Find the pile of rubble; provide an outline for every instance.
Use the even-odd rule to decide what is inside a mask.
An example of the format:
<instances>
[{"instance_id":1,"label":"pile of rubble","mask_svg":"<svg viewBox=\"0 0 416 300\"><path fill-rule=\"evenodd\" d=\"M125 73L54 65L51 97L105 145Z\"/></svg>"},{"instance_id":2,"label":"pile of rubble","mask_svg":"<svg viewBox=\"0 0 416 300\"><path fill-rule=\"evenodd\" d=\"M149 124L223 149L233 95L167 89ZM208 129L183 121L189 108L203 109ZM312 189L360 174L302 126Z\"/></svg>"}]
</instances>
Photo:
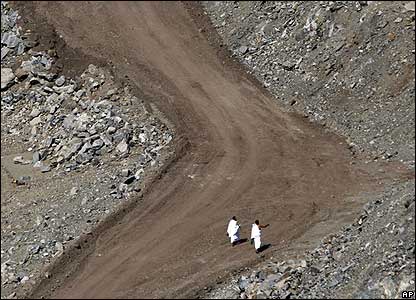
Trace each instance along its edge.
<instances>
[{"instance_id":1,"label":"pile of rubble","mask_svg":"<svg viewBox=\"0 0 416 300\"><path fill-rule=\"evenodd\" d=\"M155 118L140 119L139 115L129 113L129 108L124 109L134 102L139 103L138 99L125 90L113 88L113 83L108 81L105 71L91 65L80 77L79 81L69 80L64 77L48 72L53 61L44 53L32 53L32 60L23 62L16 71L15 82L20 84L14 88L2 92L2 114L8 117L3 130L7 133L6 142L17 137L23 141L33 153L33 159L29 161L20 156L14 158L15 163L25 164L32 163L34 168L38 168L43 172L47 172L52 169L70 172L86 166L100 164L100 156L111 153L121 158L140 151L137 163L131 169L134 175L126 181L138 180L145 167L149 164L155 165L160 151L173 139L171 134L164 124L159 124ZM11 69L6 68L10 74L15 75Z\"/></svg>"},{"instance_id":2,"label":"pile of rubble","mask_svg":"<svg viewBox=\"0 0 416 300\"><path fill-rule=\"evenodd\" d=\"M26 48L31 48L33 45L30 40L25 39L25 36L20 36L21 28L17 27L16 23L19 17L17 12L10 9L5 1L1 1L1 45L2 43L1 52L1 60L7 59L7 56L19 55L23 54Z\"/></svg>"}]
</instances>

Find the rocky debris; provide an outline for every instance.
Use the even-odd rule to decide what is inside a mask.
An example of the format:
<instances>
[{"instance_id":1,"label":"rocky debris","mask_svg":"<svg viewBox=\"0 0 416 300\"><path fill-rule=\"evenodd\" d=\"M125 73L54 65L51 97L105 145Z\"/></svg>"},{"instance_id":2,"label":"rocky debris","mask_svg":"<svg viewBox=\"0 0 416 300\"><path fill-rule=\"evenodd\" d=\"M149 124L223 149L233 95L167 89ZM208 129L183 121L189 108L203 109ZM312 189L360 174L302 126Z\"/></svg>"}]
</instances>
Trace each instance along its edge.
<instances>
[{"instance_id":1,"label":"rocky debris","mask_svg":"<svg viewBox=\"0 0 416 300\"><path fill-rule=\"evenodd\" d=\"M402 291L415 291L415 210L414 181L397 185L389 186L382 195L367 203L353 224L344 227L342 231L325 237L317 248L307 252L303 258L284 260L272 258L264 263L257 269L234 278L227 284L217 288L208 293L208 298L221 299L226 296L230 298L250 299L267 298L278 299L295 298L299 299L312 298L326 299L331 298L358 298L375 299L384 298L391 299L400 297Z\"/></svg>"},{"instance_id":2,"label":"rocky debris","mask_svg":"<svg viewBox=\"0 0 416 300\"><path fill-rule=\"evenodd\" d=\"M31 146L38 158L33 160L34 164L41 160L55 166L57 170L62 169L69 172L83 168L95 163L99 163L99 157L112 153L123 159L142 148L137 164L137 170L147 165L152 165L156 164L159 153L172 139L172 135L165 126L150 116L145 120L137 120L128 117L128 111L123 107L123 103L140 101L135 97L126 92L113 87L110 94L107 90L112 83L106 80L106 75L104 71L92 65L81 75L78 82L61 76L55 80L57 74L49 73L53 60L44 53L37 53L33 58L22 62L21 69L26 70L31 73L13 92L8 90L2 92L2 113L9 116L7 124L8 130L23 133L22 140L26 140ZM28 131L27 122L31 126Z\"/></svg>"},{"instance_id":3,"label":"rocky debris","mask_svg":"<svg viewBox=\"0 0 416 300\"><path fill-rule=\"evenodd\" d=\"M1 57L2 63L17 56L22 55L25 51L34 46L33 41L28 38L25 34L21 34L22 28L17 25L17 22L20 17L17 12L10 8L6 1L1 1Z\"/></svg>"},{"instance_id":4,"label":"rocky debris","mask_svg":"<svg viewBox=\"0 0 416 300\"><path fill-rule=\"evenodd\" d=\"M21 35L22 29L17 28L18 14L11 9L6 2L1 2L2 12L2 70L1 105L2 125L2 176L1 255L2 297L20 298L24 290L45 275L40 272L54 257L61 256L67 244L72 242L85 233L90 233L103 218L117 209L118 205L143 188L146 179L160 167L171 153L169 145L173 137L173 130L159 119L157 111L148 112L144 102L133 95L128 86L118 86L108 71L90 64L81 75L74 78L60 74L55 61L55 48L48 51L32 51L36 39L31 35ZM14 177L3 172L10 167L3 164L3 160L14 161L10 164L20 170L26 169L30 175ZM6 189L3 189L3 176L11 176ZM16 153L10 159L9 153Z\"/></svg>"},{"instance_id":5,"label":"rocky debris","mask_svg":"<svg viewBox=\"0 0 416 300\"><path fill-rule=\"evenodd\" d=\"M400 160L414 168L415 136L415 71L415 23L414 2L321 1L317 2L295 1L263 1L247 2L207 1L203 4L213 24L233 55L247 67L247 72L254 75L276 98L289 111L296 111L342 135L348 137L354 153L363 153L375 160Z\"/></svg>"}]
</instances>

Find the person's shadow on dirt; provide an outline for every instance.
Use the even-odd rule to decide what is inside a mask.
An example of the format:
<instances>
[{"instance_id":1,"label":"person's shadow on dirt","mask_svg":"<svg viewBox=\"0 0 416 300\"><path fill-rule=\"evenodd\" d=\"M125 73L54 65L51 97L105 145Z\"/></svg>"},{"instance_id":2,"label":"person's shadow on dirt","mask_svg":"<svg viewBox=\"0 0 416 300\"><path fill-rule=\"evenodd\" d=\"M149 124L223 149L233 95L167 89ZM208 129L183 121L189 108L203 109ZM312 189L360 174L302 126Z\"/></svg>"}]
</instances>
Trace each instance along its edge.
<instances>
[{"instance_id":1,"label":"person's shadow on dirt","mask_svg":"<svg viewBox=\"0 0 416 300\"><path fill-rule=\"evenodd\" d=\"M258 250L258 253L260 253L266 250L272 246L271 244L264 244L266 245L262 245Z\"/></svg>"},{"instance_id":2,"label":"person's shadow on dirt","mask_svg":"<svg viewBox=\"0 0 416 300\"><path fill-rule=\"evenodd\" d=\"M232 244L234 245L232 246L235 246L241 244L242 244L248 241L248 239L246 238L242 239L240 239Z\"/></svg>"}]
</instances>

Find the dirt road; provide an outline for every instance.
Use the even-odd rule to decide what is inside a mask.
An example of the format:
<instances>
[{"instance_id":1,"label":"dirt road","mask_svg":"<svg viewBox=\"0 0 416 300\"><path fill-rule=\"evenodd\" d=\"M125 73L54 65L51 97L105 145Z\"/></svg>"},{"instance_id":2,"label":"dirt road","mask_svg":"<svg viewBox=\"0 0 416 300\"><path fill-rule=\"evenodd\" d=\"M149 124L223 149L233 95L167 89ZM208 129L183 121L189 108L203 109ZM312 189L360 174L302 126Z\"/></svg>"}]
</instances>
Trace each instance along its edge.
<instances>
[{"instance_id":1,"label":"dirt road","mask_svg":"<svg viewBox=\"0 0 416 300\"><path fill-rule=\"evenodd\" d=\"M112 62L115 74L121 77L125 75L175 124L177 130L189 145L162 177L153 184L140 204L126 215L117 224L98 234L89 250L69 263L64 261L50 280L42 283L34 292L34 296L73 298L132 298L187 297L227 271L258 261L258 257L248 243L232 248L225 237L226 223L235 214L243 225L242 236L248 237L251 222L257 218L272 225L264 231L264 239L273 245L266 254L298 237L323 218L336 218L336 212L356 209L358 205L344 200L364 190L370 181L366 172L351 163L351 157L345 143L339 138L311 124L305 119L284 113L266 93L242 73L228 67L199 30L182 2L38 2L33 14L44 15L63 37L69 46L91 57Z\"/></svg>"}]
</instances>

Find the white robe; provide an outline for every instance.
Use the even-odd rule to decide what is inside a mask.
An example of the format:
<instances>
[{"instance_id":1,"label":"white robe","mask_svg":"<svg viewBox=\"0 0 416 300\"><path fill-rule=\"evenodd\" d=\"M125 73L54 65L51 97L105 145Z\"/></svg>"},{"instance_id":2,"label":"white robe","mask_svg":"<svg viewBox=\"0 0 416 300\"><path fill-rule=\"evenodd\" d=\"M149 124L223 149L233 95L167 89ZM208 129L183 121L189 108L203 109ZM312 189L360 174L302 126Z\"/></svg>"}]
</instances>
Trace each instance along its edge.
<instances>
[{"instance_id":1,"label":"white robe","mask_svg":"<svg viewBox=\"0 0 416 300\"><path fill-rule=\"evenodd\" d=\"M254 239L255 232L257 225L256 224L252 224L251 232L251 236L250 239Z\"/></svg>"},{"instance_id":2,"label":"white robe","mask_svg":"<svg viewBox=\"0 0 416 300\"><path fill-rule=\"evenodd\" d=\"M240 226L237 224L234 229L234 234L230 237L230 241L231 243L236 242L241 238L239 238L240 232Z\"/></svg>"},{"instance_id":3,"label":"white robe","mask_svg":"<svg viewBox=\"0 0 416 300\"><path fill-rule=\"evenodd\" d=\"M254 245L256 250L258 250L261 246L261 231L259 227L255 224L254 223L252 227L251 238L255 239L254 240Z\"/></svg>"},{"instance_id":4,"label":"white robe","mask_svg":"<svg viewBox=\"0 0 416 300\"><path fill-rule=\"evenodd\" d=\"M231 219L228 225L227 232L227 233L230 238L231 243L232 243L239 240L239 229L240 227L235 220Z\"/></svg>"}]
</instances>

